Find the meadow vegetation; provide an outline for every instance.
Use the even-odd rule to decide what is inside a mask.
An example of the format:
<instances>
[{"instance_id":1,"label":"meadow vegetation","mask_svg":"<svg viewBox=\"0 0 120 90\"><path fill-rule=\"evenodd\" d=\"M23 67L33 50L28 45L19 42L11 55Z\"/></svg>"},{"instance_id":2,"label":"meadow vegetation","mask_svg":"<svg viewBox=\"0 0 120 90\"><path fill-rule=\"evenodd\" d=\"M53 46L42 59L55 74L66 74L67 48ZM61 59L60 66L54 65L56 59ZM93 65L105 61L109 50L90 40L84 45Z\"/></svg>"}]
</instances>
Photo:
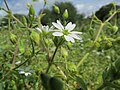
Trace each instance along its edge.
<instances>
[{"instance_id":1,"label":"meadow vegetation","mask_svg":"<svg viewBox=\"0 0 120 90\"><path fill-rule=\"evenodd\" d=\"M98 11L85 19L84 14L78 14L76 8L72 4L68 2L63 3L55 3L51 10L44 8L41 10L38 16L35 15L35 11L32 5L28 5L29 11L28 15L12 14L11 10L7 4L6 0L4 0L7 9L2 8L0 9L4 11L8 14L5 17L0 19L0 90L120 90L120 8L114 2L108 5L104 6ZM48 3L44 0L44 7Z\"/></svg>"}]
</instances>

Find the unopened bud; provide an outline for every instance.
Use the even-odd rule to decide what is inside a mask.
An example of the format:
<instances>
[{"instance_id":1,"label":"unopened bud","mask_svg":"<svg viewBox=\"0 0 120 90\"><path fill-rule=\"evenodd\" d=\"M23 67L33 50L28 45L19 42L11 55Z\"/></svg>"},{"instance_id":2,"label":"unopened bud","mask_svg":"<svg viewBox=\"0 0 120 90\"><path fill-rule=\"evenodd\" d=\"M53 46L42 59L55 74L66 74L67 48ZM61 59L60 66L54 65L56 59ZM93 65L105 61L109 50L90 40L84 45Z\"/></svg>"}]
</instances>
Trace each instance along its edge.
<instances>
[{"instance_id":1,"label":"unopened bud","mask_svg":"<svg viewBox=\"0 0 120 90\"><path fill-rule=\"evenodd\" d=\"M10 40L14 45L17 41L17 36L11 33L10 34Z\"/></svg>"},{"instance_id":2,"label":"unopened bud","mask_svg":"<svg viewBox=\"0 0 120 90\"><path fill-rule=\"evenodd\" d=\"M118 26L114 25L113 28L114 33L116 33L118 30Z\"/></svg>"},{"instance_id":3,"label":"unopened bud","mask_svg":"<svg viewBox=\"0 0 120 90\"><path fill-rule=\"evenodd\" d=\"M27 25L27 21L25 16L23 16L22 18L22 22L26 27Z\"/></svg>"},{"instance_id":4,"label":"unopened bud","mask_svg":"<svg viewBox=\"0 0 120 90\"><path fill-rule=\"evenodd\" d=\"M60 10L58 6L54 5L54 7L53 7L55 12L58 14L60 14Z\"/></svg>"},{"instance_id":5,"label":"unopened bud","mask_svg":"<svg viewBox=\"0 0 120 90\"><path fill-rule=\"evenodd\" d=\"M66 8L63 14L63 18L67 19L68 17L68 10Z\"/></svg>"},{"instance_id":6,"label":"unopened bud","mask_svg":"<svg viewBox=\"0 0 120 90\"><path fill-rule=\"evenodd\" d=\"M31 5L29 9L29 15L33 15L34 16L35 15L35 11L33 6Z\"/></svg>"}]
</instances>

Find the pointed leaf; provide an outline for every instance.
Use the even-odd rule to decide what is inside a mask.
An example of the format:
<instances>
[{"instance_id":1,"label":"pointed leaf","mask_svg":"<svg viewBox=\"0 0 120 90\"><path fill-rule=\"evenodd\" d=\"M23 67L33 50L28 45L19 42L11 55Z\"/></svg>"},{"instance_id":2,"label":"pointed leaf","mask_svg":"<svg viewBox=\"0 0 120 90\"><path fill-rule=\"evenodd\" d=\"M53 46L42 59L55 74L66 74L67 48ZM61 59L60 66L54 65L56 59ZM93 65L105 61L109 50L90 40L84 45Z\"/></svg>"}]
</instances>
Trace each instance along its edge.
<instances>
[{"instance_id":1,"label":"pointed leaf","mask_svg":"<svg viewBox=\"0 0 120 90\"><path fill-rule=\"evenodd\" d=\"M49 82L50 88L50 90L63 90L63 85L62 81L61 81L58 79L54 77L53 77L49 79L51 80Z\"/></svg>"}]
</instances>

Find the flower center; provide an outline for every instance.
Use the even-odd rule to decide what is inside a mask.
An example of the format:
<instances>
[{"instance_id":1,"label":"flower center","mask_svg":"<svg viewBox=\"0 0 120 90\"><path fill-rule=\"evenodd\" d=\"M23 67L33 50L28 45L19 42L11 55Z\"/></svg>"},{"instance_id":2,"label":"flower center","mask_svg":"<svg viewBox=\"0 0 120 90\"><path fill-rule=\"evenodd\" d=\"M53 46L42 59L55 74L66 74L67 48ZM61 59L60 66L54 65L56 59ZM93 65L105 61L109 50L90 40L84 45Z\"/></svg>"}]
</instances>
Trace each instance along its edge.
<instances>
[{"instance_id":1,"label":"flower center","mask_svg":"<svg viewBox=\"0 0 120 90\"><path fill-rule=\"evenodd\" d=\"M63 33L64 35L68 35L70 32L68 30L64 30Z\"/></svg>"}]
</instances>

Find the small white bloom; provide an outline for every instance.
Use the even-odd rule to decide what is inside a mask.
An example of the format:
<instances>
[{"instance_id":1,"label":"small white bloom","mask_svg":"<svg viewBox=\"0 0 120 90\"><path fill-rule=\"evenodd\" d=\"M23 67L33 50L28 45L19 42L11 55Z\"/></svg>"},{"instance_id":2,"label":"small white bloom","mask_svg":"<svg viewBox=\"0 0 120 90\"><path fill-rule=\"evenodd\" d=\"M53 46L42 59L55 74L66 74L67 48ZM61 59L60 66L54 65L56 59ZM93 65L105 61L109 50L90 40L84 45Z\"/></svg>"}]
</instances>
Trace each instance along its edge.
<instances>
[{"instance_id":1,"label":"small white bloom","mask_svg":"<svg viewBox=\"0 0 120 90\"><path fill-rule=\"evenodd\" d=\"M25 74L23 75L27 76L32 74L30 72L20 71L19 70L19 74Z\"/></svg>"},{"instance_id":2,"label":"small white bloom","mask_svg":"<svg viewBox=\"0 0 120 90\"><path fill-rule=\"evenodd\" d=\"M19 74L24 74L26 72L22 71L19 71Z\"/></svg>"},{"instance_id":3,"label":"small white bloom","mask_svg":"<svg viewBox=\"0 0 120 90\"><path fill-rule=\"evenodd\" d=\"M18 64L17 65L21 63L21 61L18 61L14 64Z\"/></svg>"},{"instance_id":4,"label":"small white bloom","mask_svg":"<svg viewBox=\"0 0 120 90\"><path fill-rule=\"evenodd\" d=\"M43 26L40 28L37 27L36 30L38 30L40 32L47 32L52 31L53 27L54 26L49 27L47 24L47 26Z\"/></svg>"},{"instance_id":5,"label":"small white bloom","mask_svg":"<svg viewBox=\"0 0 120 90\"><path fill-rule=\"evenodd\" d=\"M25 69L19 68L18 69L19 74L25 75L26 76L31 75L33 71L29 69L31 68L27 67Z\"/></svg>"},{"instance_id":6,"label":"small white bloom","mask_svg":"<svg viewBox=\"0 0 120 90\"><path fill-rule=\"evenodd\" d=\"M42 30L41 29L37 27L36 30L39 30L37 31L42 32Z\"/></svg>"},{"instance_id":7,"label":"small white bloom","mask_svg":"<svg viewBox=\"0 0 120 90\"><path fill-rule=\"evenodd\" d=\"M26 76L31 75L31 73L30 72L26 72L25 75Z\"/></svg>"},{"instance_id":8,"label":"small white bloom","mask_svg":"<svg viewBox=\"0 0 120 90\"><path fill-rule=\"evenodd\" d=\"M57 28L57 30L53 30L56 32L53 32L53 36L64 36L64 37L66 41L70 41L74 43L76 41L74 39L82 40L82 38L78 36L78 34L82 34L82 32L73 31L71 31L75 28L76 24L72 24L72 22L69 22L65 27L61 24L59 20L57 20L57 23L53 22L53 24L52 22L53 26Z\"/></svg>"}]
</instances>

